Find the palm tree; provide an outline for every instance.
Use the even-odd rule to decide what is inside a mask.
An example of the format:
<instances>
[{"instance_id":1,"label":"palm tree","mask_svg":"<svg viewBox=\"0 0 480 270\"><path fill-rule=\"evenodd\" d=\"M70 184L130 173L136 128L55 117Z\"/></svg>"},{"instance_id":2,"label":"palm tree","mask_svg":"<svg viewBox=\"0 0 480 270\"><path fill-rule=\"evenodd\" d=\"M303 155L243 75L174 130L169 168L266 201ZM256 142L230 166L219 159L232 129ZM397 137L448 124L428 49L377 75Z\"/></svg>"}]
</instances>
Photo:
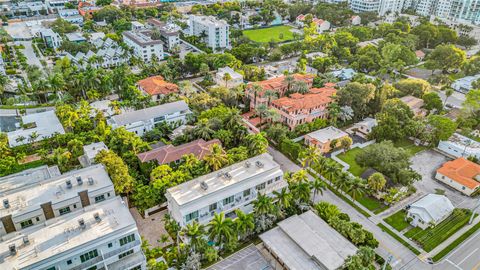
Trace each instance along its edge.
<instances>
[{"instance_id":1,"label":"palm tree","mask_svg":"<svg viewBox=\"0 0 480 270\"><path fill-rule=\"evenodd\" d=\"M26 137L22 136L20 136L16 138L15 141L19 143L21 143L26 140Z\"/></svg>"},{"instance_id":2,"label":"palm tree","mask_svg":"<svg viewBox=\"0 0 480 270\"><path fill-rule=\"evenodd\" d=\"M201 119L196 125L193 131L194 135L199 138L201 138L205 140L210 140L215 132L211 127L211 126L208 120L206 119Z\"/></svg>"},{"instance_id":3,"label":"palm tree","mask_svg":"<svg viewBox=\"0 0 480 270\"><path fill-rule=\"evenodd\" d=\"M255 227L254 217L253 214L247 214L242 211L238 209L234 211L236 212L237 217L234 221L237 233L238 233L241 239L243 239L249 236L253 231Z\"/></svg>"},{"instance_id":4,"label":"palm tree","mask_svg":"<svg viewBox=\"0 0 480 270\"><path fill-rule=\"evenodd\" d=\"M199 224L196 220L192 223L188 224L182 229L181 234L187 237L188 237L191 248L192 247L193 251L197 251L201 249L205 243L203 237L205 233L205 229L204 225Z\"/></svg>"},{"instance_id":5,"label":"palm tree","mask_svg":"<svg viewBox=\"0 0 480 270\"><path fill-rule=\"evenodd\" d=\"M366 193L365 181L361 178L357 177L355 177L351 179L351 184L348 190L347 190L349 195L351 196L353 200L356 200L361 197Z\"/></svg>"},{"instance_id":6,"label":"palm tree","mask_svg":"<svg viewBox=\"0 0 480 270\"><path fill-rule=\"evenodd\" d=\"M286 75L284 79L284 83L286 83L287 87L287 91L290 91L291 89L292 84L295 80L295 78L291 75Z\"/></svg>"},{"instance_id":7,"label":"palm tree","mask_svg":"<svg viewBox=\"0 0 480 270\"><path fill-rule=\"evenodd\" d=\"M267 105L269 108L272 99L273 97L273 99L278 97L278 96L277 92L270 90L266 90L264 94L263 93L263 97L266 97L267 99Z\"/></svg>"},{"instance_id":8,"label":"palm tree","mask_svg":"<svg viewBox=\"0 0 480 270\"><path fill-rule=\"evenodd\" d=\"M303 169L304 168L313 164L318 164L318 163L321 158L321 154L317 147L313 146L309 146L309 147L300 153L300 158Z\"/></svg>"},{"instance_id":9,"label":"palm tree","mask_svg":"<svg viewBox=\"0 0 480 270\"><path fill-rule=\"evenodd\" d=\"M259 215L272 214L275 212L274 204L273 203L273 199L264 194L259 194L257 198L254 202L253 204L254 206L254 210L255 214Z\"/></svg>"},{"instance_id":10,"label":"palm tree","mask_svg":"<svg viewBox=\"0 0 480 270\"><path fill-rule=\"evenodd\" d=\"M337 184L336 184L339 189L343 192L350 190L350 189L352 185L352 176L348 173L342 171L338 176Z\"/></svg>"},{"instance_id":11,"label":"palm tree","mask_svg":"<svg viewBox=\"0 0 480 270\"><path fill-rule=\"evenodd\" d=\"M309 181L309 179L307 171L302 169L296 172L292 175L290 180L291 180L292 183L305 183Z\"/></svg>"},{"instance_id":12,"label":"palm tree","mask_svg":"<svg viewBox=\"0 0 480 270\"><path fill-rule=\"evenodd\" d=\"M30 135L29 133L29 137L28 139L30 143L33 143L39 136L38 132L36 131L32 132Z\"/></svg>"},{"instance_id":13,"label":"palm tree","mask_svg":"<svg viewBox=\"0 0 480 270\"><path fill-rule=\"evenodd\" d=\"M444 107L448 99L454 92L454 90L450 87L449 87L445 89L445 97L446 95L444 102Z\"/></svg>"},{"instance_id":14,"label":"palm tree","mask_svg":"<svg viewBox=\"0 0 480 270\"><path fill-rule=\"evenodd\" d=\"M316 196L318 195L319 192L322 196L323 194L323 190L326 190L326 183L319 178L317 177L315 177L314 181L310 182L311 189L313 190L313 202L317 201L316 200Z\"/></svg>"},{"instance_id":15,"label":"palm tree","mask_svg":"<svg viewBox=\"0 0 480 270\"><path fill-rule=\"evenodd\" d=\"M223 77L222 79L225 81L225 87L228 87L228 82L232 79L231 75L227 72L226 72Z\"/></svg>"},{"instance_id":16,"label":"palm tree","mask_svg":"<svg viewBox=\"0 0 480 270\"><path fill-rule=\"evenodd\" d=\"M297 182L299 183L292 184L290 187L290 189L294 198L306 203L310 201L310 197L311 191L310 184L307 182Z\"/></svg>"},{"instance_id":17,"label":"palm tree","mask_svg":"<svg viewBox=\"0 0 480 270\"><path fill-rule=\"evenodd\" d=\"M267 105L263 104L259 104L255 109L260 119L260 124L264 123L263 122L263 118L265 118L267 114L268 109Z\"/></svg>"},{"instance_id":18,"label":"palm tree","mask_svg":"<svg viewBox=\"0 0 480 270\"><path fill-rule=\"evenodd\" d=\"M210 153L204 156L205 161L214 171L218 170L228 163L228 158L227 154L223 151L222 147L218 144L213 144L210 148Z\"/></svg>"},{"instance_id":19,"label":"palm tree","mask_svg":"<svg viewBox=\"0 0 480 270\"><path fill-rule=\"evenodd\" d=\"M254 108L257 106L257 98L258 94L262 92L263 90L263 89L260 85L255 83L249 89L250 92L253 92L254 95L253 106L250 106Z\"/></svg>"},{"instance_id":20,"label":"palm tree","mask_svg":"<svg viewBox=\"0 0 480 270\"><path fill-rule=\"evenodd\" d=\"M293 198L292 194L290 193L286 187L285 187L278 191L273 191L273 193L277 202L277 203L282 210L289 208L291 205L291 201Z\"/></svg>"},{"instance_id":21,"label":"palm tree","mask_svg":"<svg viewBox=\"0 0 480 270\"><path fill-rule=\"evenodd\" d=\"M208 232L210 241L215 241L216 245L221 249L223 248L224 244L231 240L234 235L234 225L233 221L229 218L225 218L224 212L218 213L220 214L215 213L213 218L210 222L208 226Z\"/></svg>"}]
</instances>

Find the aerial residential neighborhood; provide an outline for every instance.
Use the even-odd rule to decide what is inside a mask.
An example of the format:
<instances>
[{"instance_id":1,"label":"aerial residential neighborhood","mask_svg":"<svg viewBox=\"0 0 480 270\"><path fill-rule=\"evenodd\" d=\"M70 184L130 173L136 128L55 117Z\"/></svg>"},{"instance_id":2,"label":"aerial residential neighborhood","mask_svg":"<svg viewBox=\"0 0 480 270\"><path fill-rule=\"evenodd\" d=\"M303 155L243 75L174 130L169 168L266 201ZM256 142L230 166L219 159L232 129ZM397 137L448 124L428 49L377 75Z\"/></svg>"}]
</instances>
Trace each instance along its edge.
<instances>
[{"instance_id":1,"label":"aerial residential neighborhood","mask_svg":"<svg viewBox=\"0 0 480 270\"><path fill-rule=\"evenodd\" d=\"M0 270L317 270L480 270L480 0L321 0L317 1L255 0L174 0L0 0Z\"/></svg>"}]
</instances>

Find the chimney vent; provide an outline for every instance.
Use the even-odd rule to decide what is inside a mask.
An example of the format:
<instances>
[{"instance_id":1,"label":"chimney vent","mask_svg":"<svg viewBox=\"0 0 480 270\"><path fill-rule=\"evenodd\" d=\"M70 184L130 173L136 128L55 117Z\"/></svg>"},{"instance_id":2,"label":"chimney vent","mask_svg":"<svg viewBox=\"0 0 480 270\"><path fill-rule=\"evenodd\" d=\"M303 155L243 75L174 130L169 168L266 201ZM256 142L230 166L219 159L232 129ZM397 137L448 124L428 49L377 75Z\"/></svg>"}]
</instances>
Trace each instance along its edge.
<instances>
[{"instance_id":1,"label":"chimney vent","mask_svg":"<svg viewBox=\"0 0 480 270\"><path fill-rule=\"evenodd\" d=\"M208 188L208 184L206 182L202 181L200 184L200 186L203 190L207 190Z\"/></svg>"},{"instance_id":2,"label":"chimney vent","mask_svg":"<svg viewBox=\"0 0 480 270\"><path fill-rule=\"evenodd\" d=\"M67 189L71 189L72 188L72 184L70 180L66 180L66 185Z\"/></svg>"},{"instance_id":3,"label":"chimney vent","mask_svg":"<svg viewBox=\"0 0 480 270\"><path fill-rule=\"evenodd\" d=\"M86 226L85 222L83 218L82 218L78 220L79 225L81 229L85 229L86 227Z\"/></svg>"},{"instance_id":4,"label":"chimney vent","mask_svg":"<svg viewBox=\"0 0 480 270\"><path fill-rule=\"evenodd\" d=\"M5 209L11 208L10 207L9 200L8 199L4 199L3 201L3 205Z\"/></svg>"},{"instance_id":5,"label":"chimney vent","mask_svg":"<svg viewBox=\"0 0 480 270\"><path fill-rule=\"evenodd\" d=\"M83 181L81 176L79 176L76 178L77 182L77 183L79 186L83 184Z\"/></svg>"},{"instance_id":6,"label":"chimney vent","mask_svg":"<svg viewBox=\"0 0 480 270\"><path fill-rule=\"evenodd\" d=\"M11 244L10 246L9 244L9 250L11 255L16 255L17 251L16 249L16 245L15 244Z\"/></svg>"}]
</instances>

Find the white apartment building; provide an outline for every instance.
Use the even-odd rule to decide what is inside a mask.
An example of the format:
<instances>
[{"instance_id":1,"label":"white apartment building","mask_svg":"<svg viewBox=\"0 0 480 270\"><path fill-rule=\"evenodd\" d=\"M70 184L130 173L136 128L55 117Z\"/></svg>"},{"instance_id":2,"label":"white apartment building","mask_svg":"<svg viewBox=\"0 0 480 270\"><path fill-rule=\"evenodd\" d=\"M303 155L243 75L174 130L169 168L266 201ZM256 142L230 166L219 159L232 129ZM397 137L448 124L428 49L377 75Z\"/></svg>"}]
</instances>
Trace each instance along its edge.
<instances>
[{"instance_id":1,"label":"white apartment building","mask_svg":"<svg viewBox=\"0 0 480 270\"><path fill-rule=\"evenodd\" d=\"M102 165L96 165L82 169L73 171L60 175L55 172L51 175L46 176L45 169L41 171L34 171L37 176L31 178L23 174L19 174L0 179L0 198L2 202L0 206L0 237L7 235L14 232L19 232L29 227L47 222L63 215L80 210L92 204L95 204L115 196L114 187L107 173Z\"/></svg>"},{"instance_id":2,"label":"white apartment building","mask_svg":"<svg viewBox=\"0 0 480 270\"><path fill-rule=\"evenodd\" d=\"M56 270L81 270L85 269L112 270L141 270L146 269L146 261L141 248L141 239L137 229L136 224L125 203L118 196L114 198L86 207L81 211L77 211L57 217L47 221L2 238L0 242L0 268L4 270L29 270L33 269Z\"/></svg>"},{"instance_id":3,"label":"white apartment building","mask_svg":"<svg viewBox=\"0 0 480 270\"><path fill-rule=\"evenodd\" d=\"M168 50L171 50L176 47L180 45L180 32L181 28L177 25L172 23L164 23L159 20L152 18L147 20L147 24L151 27L158 30L159 31L161 36L161 40L165 43Z\"/></svg>"},{"instance_id":4,"label":"white apartment building","mask_svg":"<svg viewBox=\"0 0 480 270\"><path fill-rule=\"evenodd\" d=\"M350 9L357 13L368 12L378 12L380 5L380 0L351 0L349 4L350 4Z\"/></svg>"},{"instance_id":5,"label":"white apartment building","mask_svg":"<svg viewBox=\"0 0 480 270\"><path fill-rule=\"evenodd\" d=\"M219 20L212 16L206 16L190 15L188 22L189 27L186 31L186 34L201 37L208 47L212 48L214 51L218 49L226 48L230 48L229 29L228 23L224 20Z\"/></svg>"},{"instance_id":6,"label":"white apartment building","mask_svg":"<svg viewBox=\"0 0 480 270\"><path fill-rule=\"evenodd\" d=\"M113 129L123 127L127 130L141 136L146 132L151 130L158 124L163 122L185 124L187 115L191 113L187 104L183 100L160 105L135 111L126 112L119 115L115 115L106 121L111 125Z\"/></svg>"},{"instance_id":7,"label":"white apartment building","mask_svg":"<svg viewBox=\"0 0 480 270\"><path fill-rule=\"evenodd\" d=\"M271 195L273 191L277 191L288 186L283 177L283 173L279 164L274 161L272 156L267 153L260 155L197 178L168 189L166 195L168 205L168 209L172 217L183 227L195 220L202 224L208 223L216 213L224 212L226 217L235 218L235 210L239 209L247 213L253 212L253 204L259 193L264 194Z\"/></svg>"},{"instance_id":8,"label":"white apartment building","mask_svg":"<svg viewBox=\"0 0 480 270\"><path fill-rule=\"evenodd\" d=\"M164 58L163 43L161 40L153 40L150 36L151 32L147 30L141 31L127 31L123 32L123 40L129 47L133 49L134 55L146 62L150 62L155 55L159 61Z\"/></svg>"}]
</instances>

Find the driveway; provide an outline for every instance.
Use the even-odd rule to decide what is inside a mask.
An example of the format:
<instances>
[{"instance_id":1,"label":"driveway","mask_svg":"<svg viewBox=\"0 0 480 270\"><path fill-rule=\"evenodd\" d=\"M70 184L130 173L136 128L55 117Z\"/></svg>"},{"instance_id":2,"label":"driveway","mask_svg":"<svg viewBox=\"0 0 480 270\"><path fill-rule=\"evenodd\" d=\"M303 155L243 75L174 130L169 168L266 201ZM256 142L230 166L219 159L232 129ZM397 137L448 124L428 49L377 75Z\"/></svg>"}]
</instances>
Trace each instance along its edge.
<instances>
[{"instance_id":1,"label":"driveway","mask_svg":"<svg viewBox=\"0 0 480 270\"><path fill-rule=\"evenodd\" d=\"M39 67L42 67L41 63L39 59L35 53L33 48L32 45L32 41L21 41L17 43L24 45L23 46L26 48L22 51L23 53L27 59L27 63L30 65L35 65Z\"/></svg>"},{"instance_id":2,"label":"driveway","mask_svg":"<svg viewBox=\"0 0 480 270\"><path fill-rule=\"evenodd\" d=\"M411 158L412 165L411 168L418 172L422 176L422 180L414 183L414 185L417 189L417 193L421 193L425 194L434 193L438 190L443 190L454 206L460 208L466 208L471 209L475 206L476 200L464 195L452 188L434 179L437 169L444 163L450 160L449 158L433 150L426 150L418 153Z\"/></svg>"},{"instance_id":3,"label":"driveway","mask_svg":"<svg viewBox=\"0 0 480 270\"><path fill-rule=\"evenodd\" d=\"M136 208L131 208L130 211L137 225L140 235L146 240L147 240L151 247L160 247L160 246L164 247L172 243L170 236L167 242L163 243L160 240L162 235L169 235L164 226L163 218L166 212L166 210L159 212L149 216L148 218L144 219L140 214Z\"/></svg>"}]
</instances>

